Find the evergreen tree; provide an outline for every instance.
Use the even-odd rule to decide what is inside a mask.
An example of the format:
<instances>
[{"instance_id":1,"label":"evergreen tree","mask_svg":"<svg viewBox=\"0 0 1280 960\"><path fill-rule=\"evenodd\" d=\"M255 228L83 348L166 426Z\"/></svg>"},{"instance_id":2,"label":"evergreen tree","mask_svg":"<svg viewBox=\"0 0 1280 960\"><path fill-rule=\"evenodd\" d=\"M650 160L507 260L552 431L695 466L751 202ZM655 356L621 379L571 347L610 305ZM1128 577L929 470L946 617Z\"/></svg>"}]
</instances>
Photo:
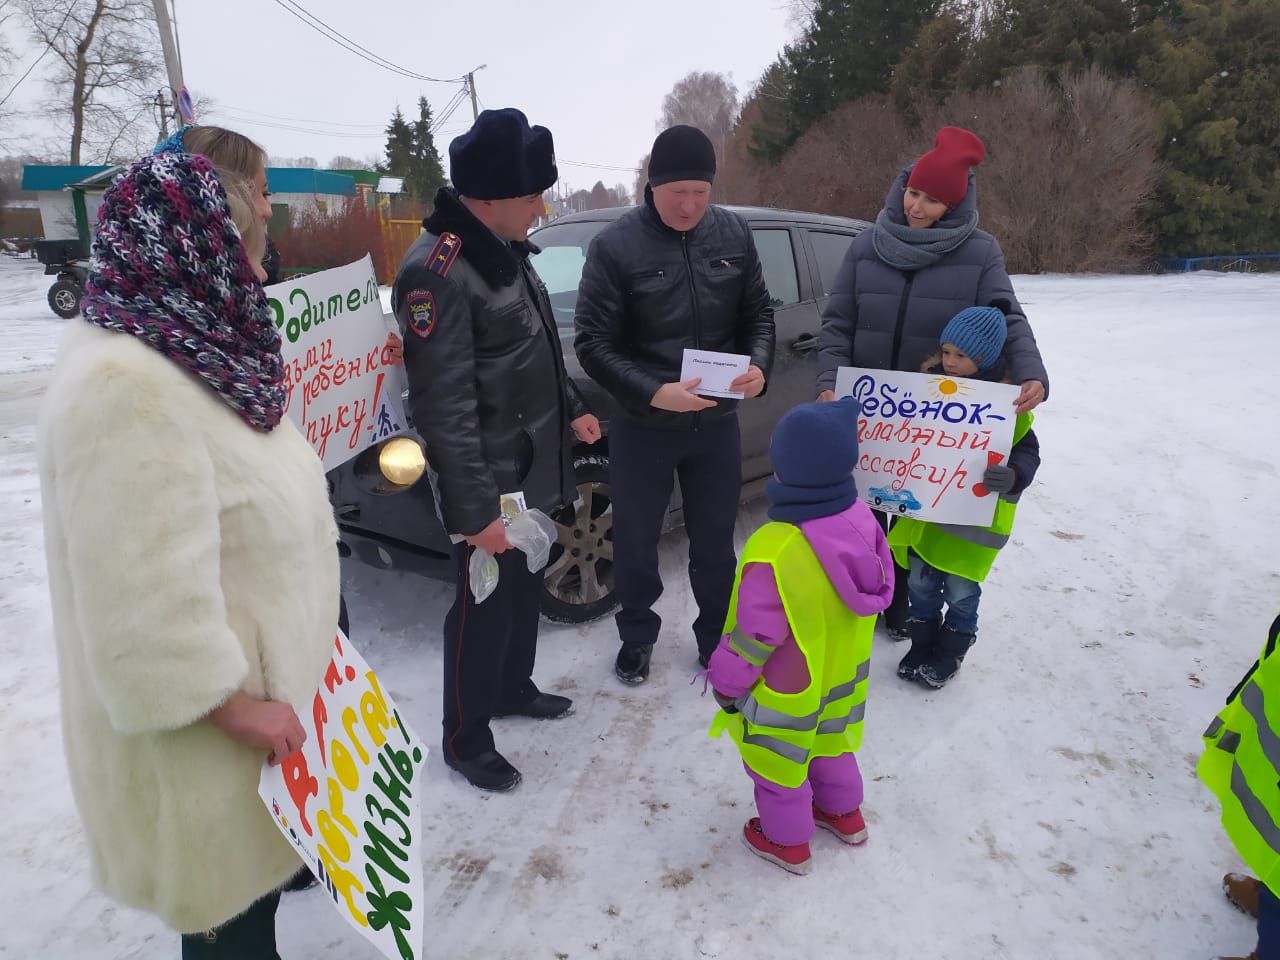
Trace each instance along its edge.
<instances>
[{"instance_id":1,"label":"evergreen tree","mask_svg":"<svg viewBox=\"0 0 1280 960\"><path fill-rule=\"evenodd\" d=\"M379 170L404 179L405 193L428 204L439 188L446 182L439 153L435 145L431 108L425 98L419 98L419 118L412 122L407 121L398 106L386 129L385 162L379 165Z\"/></svg>"},{"instance_id":2,"label":"evergreen tree","mask_svg":"<svg viewBox=\"0 0 1280 960\"><path fill-rule=\"evenodd\" d=\"M413 133L398 105L385 131L387 139L384 149L385 161L379 165L379 171L398 177L407 177L412 166L413 144Z\"/></svg>"},{"instance_id":3,"label":"evergreen tree","mask_svg":"<svg viewBox=\"0 0 1280 960\"><path fill-rule=\"evenodd\" d=\"M1181 256L1280 251L1280 55L1280 0L1185 0L1177 15L1160 23L1157 50L1141 66L1141 77L1160 99L1159 115L1163 128L1161 156L1167 170L1149 212L1158 232L1160 251Z\"/></svg>"},{"instance_id":4,"label":"evergreen tree","mask_svg":"<svg viewBox=\"0 0 1280 960\"><path fill-rule=\"evenodd\" d=\"M763 130L753 146L757 153L768 160L779 156L815 122L840 105L872 93L888 92L893 67L906 47L914 40L921 26L936 15L942 0L816 0L809 23L801 37L785 49L780 59L786 76L786 125L781 136Z\"/></svg>"},{"instance_id":5,"label":"evergreen tree","mask_svg":"<svg viewBox=\"0 0 1280 960\"><path fill-rule=\"evenodd\" d=\"M419 119L412 124L412 136L415 170L408 181L413 194L425 202L430 202L439 188L446 182L440 155L435 143L434 136L432 110L425 97L420 97L418 102L419 110Z\"/></svg>"}]
</instances>

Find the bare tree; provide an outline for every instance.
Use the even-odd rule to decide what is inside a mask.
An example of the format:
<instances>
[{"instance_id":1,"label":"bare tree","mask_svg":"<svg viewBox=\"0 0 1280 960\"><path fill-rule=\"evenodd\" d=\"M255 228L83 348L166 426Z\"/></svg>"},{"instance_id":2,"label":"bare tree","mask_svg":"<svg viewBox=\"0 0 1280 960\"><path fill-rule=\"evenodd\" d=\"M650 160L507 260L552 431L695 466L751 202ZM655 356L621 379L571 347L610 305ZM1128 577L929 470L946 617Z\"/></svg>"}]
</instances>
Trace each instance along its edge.
<instances>
[{"instance_id":1,"label":"bare tree","mask_svg":"<svg viewBox=\"0 0 1280 960\"><path fill-rule=\"evenodd\" d=\"M1149 253L1152 241L1150 225L1138 214L1143 203L1153 192L1159 171L1156 154L1159 134L1155 104L1135 81L1114 79L1095 67L1060 77L1055 84L1041 67L1023 67L1007 76L998 90L957 94L921 118L928 134L944 123L959 123L981 133L988 148L987 161L977 170L983 224L999 238L1011 269L1020 272L1115 270L1136 266Z\"/></svg>"},{"instance_id":2,"label":"bare tree","mask_svg":"<svg viewBox=\"0 0 1280 960\"><path fill-rule=\"evenodd\" d=\"M69 119L69 163L79 165L86 147L102 160L134 152L139 143L154 142L153 113L158 78L161 74L158 36L151 5L143 0L18 0L18 8L27 22L33 39L54 58L57 68L48 82L55 92L54 109Z\"/></svg>"},{"instance_id":3,"label":"bare tree","mask_svg":"<svg viewBox=\"0 0 1280 960\"><path fill-rule=\"evenodd\" d=\"M8 27L13 17L12 0L0 0L0 123L5 122L12 112L5 104L18 82L14 76L16 63L13 47L8 40ZM4 138L0 135L0 144L4 144Z\"/></svg>"},{"instance_id":4,"label":"bare tree","mask_svg":"<svg viewBox=\"0 0 1280 960\"><path fill-rule=\"evenodd\" d=\"M347 155L339 155L333 157L327 166L329 170L373 170L373 166L366 166L366 162Z\"/></svg>"},{"instance_id":5,"label":"bare tree","mask_svg":"<svg viewBox=\"0 0 1280 960\"><path fill-rule=\"evenodd\" d=\"M770 206L781 206L873 220L881 207L886 189L903 162L913 157L914 136L886 96L872 95L845 104L810 128L775 167L760 170L755 201Z\"/></svg>"},{"instance_id":6,"label":"bare tree","mask_svg":"<svg viewBox=\"0 0 1280 960\"><path fill-rule=\"evenodd\" d=\"M687 124L702 130L710 139L715 148L718 161L723 160L739 109L738 91L730 78L721 73L695 71L680 80L664 99L661 117L657 127L660 131L677 124ZM723 203L723 188L714 188L712 199Z\"/></svg>"},{"instance_id":7,"label":"bare tree","mask_svg":"<svg viewBox=\"0 0 1280 960\"><path fill-rule=\"evenodd\" d=\"M786 10L788 27L797 35L801 34L812 23L817 5L817 0L787 0L783 6Z\"/></svg>"}]
</instances>

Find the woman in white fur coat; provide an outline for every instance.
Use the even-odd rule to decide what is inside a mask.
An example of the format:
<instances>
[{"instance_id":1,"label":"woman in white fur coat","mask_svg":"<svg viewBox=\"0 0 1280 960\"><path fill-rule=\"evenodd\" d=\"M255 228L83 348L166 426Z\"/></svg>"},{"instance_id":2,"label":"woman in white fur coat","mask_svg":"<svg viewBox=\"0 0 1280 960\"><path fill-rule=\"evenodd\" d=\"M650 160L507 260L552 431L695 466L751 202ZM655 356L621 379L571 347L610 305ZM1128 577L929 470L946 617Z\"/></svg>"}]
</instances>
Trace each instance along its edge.
<instances>
[{"instance_id":1,"label":"woman in white fur coat","mask_svg":"<svg viewBox=\"0 0 1280 960\"><path fill-rule=\"evenodd\" d=\"M307 735L298 713L307 708L330 657L338 608L337 536L320 461L282 412L285 397L279 344L260 283L228 210L227 195L206 158L173 152L140 160L111 187L102 205L81 320L69 324L42 411L39 450L48 567L60 676L64 737L74 795L85 826L95 882L112 897L151 912L182 934L183 958L220 956L275 960L274 921L280 886L299 869L299 859L277 830L256 791L263 758L278 762L299 748Z\"/></svg>"}]
</instances>

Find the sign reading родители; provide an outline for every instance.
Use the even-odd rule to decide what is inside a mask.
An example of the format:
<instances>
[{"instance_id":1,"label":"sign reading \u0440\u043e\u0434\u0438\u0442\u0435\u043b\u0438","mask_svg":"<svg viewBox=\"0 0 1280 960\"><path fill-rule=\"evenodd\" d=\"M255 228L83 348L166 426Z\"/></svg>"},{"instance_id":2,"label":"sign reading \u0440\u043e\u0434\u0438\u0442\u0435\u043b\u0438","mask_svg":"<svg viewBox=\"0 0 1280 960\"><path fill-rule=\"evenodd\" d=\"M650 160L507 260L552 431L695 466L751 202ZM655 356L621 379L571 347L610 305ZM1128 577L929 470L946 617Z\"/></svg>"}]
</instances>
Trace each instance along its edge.
<instances>
[{"instance_id":1,"label":"sign reading \u0440\u043e\u0434\u0438\u0442\u0435\u043b\u0438","mask_svg":"<svg viewBox=\"0 0 1280 960\"><path fill-rule=\"evenodd\" d=\"M286 412L322 460L327 472L375 443L406 430L401 398L405 385L404 370L387 346L387 330L371 259L367 254L363 260L265 288L276 328L280 333L288 394Z\"/></svg>"}]
</instances>

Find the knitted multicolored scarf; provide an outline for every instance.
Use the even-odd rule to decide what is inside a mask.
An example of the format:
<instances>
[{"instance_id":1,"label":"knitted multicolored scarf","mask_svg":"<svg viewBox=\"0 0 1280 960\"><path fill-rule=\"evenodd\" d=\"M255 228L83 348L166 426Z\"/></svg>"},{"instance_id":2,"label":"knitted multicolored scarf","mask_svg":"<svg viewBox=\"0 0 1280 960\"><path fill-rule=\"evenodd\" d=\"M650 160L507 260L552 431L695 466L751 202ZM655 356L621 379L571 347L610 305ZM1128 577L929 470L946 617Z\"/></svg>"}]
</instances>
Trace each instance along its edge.
<instances>
[{"instance_id":1,"label":"knitted multicolored scarf","mask_svg":"<svg viewBox=\"0 0 1280 960\"><path fill-rule=\"evenodd\" d=\"M100 211L82 309L87 321L110 330L132 334L207 383L251 426L266 433L278 425L283 415L285 393L280 343L263 289L256 278L230 213L225 192L206 157L183 153L164 153L137 160L106 192Z\"/></svg>"}]
</instances>

